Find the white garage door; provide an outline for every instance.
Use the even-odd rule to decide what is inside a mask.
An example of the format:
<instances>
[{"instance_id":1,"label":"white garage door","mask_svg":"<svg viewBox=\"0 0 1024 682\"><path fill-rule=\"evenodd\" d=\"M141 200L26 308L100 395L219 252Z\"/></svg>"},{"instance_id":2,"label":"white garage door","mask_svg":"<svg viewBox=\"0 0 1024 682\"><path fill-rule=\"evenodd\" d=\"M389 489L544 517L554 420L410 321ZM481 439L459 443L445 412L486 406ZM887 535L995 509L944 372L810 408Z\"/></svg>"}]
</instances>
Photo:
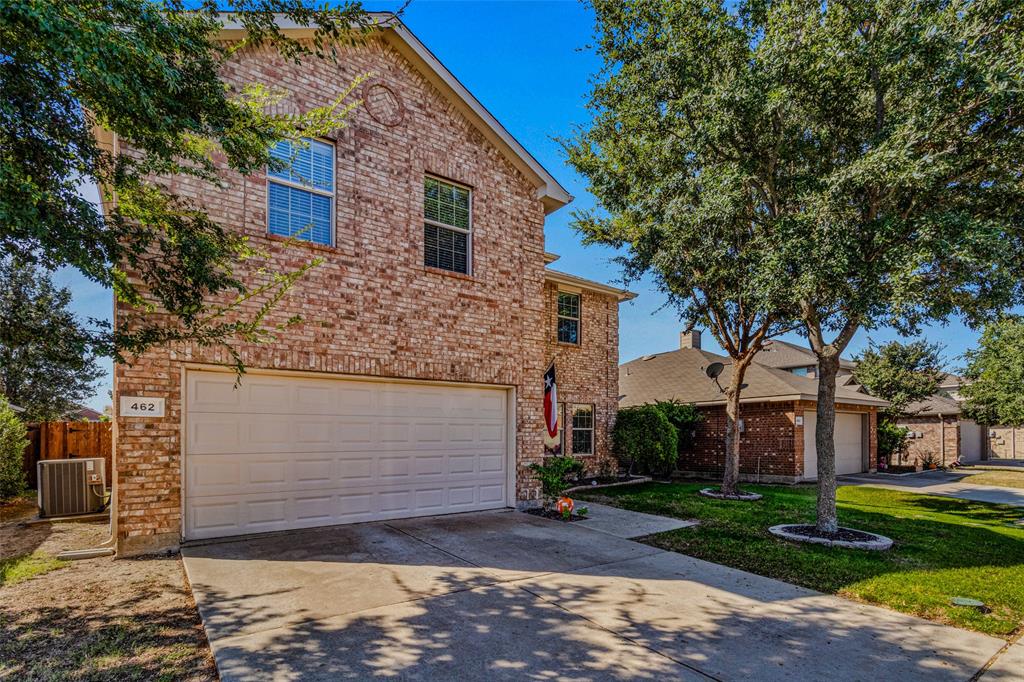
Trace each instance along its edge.
<instances>
[{"instance_id":1,"label":"white garage door","mask_svg":"<svg viewBox=\"0 0 1024 682\"><path fill-rule=\"evenodd\" d=\"M862 416L856 413L836 413L836 418L834 435L836 454L836 475L859 473L864 471L862 444ZM817 479L817 457L815 441L816 412L804 412L804 478L810 480Z\"/></svg>"},{"instance_id":2,"label":"white garage door","mask_svg":"<svg viewBox=\"0 0 1024 682\"><path fill-rule=\"evenodd\" d=\"M507 395L506 389L260 375L247 375L236 390L234 374L196 371L186 374L185 538L196 539L356 522L506 507L508 486Z\"/></svg>"}]
</instances>

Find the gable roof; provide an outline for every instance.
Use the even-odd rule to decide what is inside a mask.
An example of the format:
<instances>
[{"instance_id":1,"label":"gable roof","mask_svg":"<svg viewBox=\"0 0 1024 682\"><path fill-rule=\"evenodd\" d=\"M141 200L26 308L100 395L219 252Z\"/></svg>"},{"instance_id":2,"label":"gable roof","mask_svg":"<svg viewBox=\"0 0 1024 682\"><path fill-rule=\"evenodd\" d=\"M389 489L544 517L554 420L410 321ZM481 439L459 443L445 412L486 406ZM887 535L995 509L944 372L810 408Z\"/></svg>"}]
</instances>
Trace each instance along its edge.
<instances>
[{"instance_id":1,"label":"gable roof","mask_svg":"<svg viewBox=\"0 0 1024 682\"><path fill-rule=\"evenodd\" d=\"M537 190L536 196L544 205L545 213L549 214L574 200L568 192L501 124L437 58L394 14L381 12L369 14L381 29L384 39L429 79L452 102L457 105L463 115L533 183ZM316 31L315 27L304 26L280 14L276 23L283 32L295 38L312 37ZM223 27L218 38L225 40L241 39L245 31L241 23L224 13Z\"/></svg>"},{"instance_id":2,"label":"gable roof","mask_svg":"<svg viewBox=\"0 0 1024 682\"><path fill-rule=\"evenodd\" d=\"M810 349L785 341L774 339L766 345L764 349L755 356L754 362L767 366L788 369L807 366L817 365L817 357ZM851 370L856 367L856 362L840 358L840 368Z\"/></svg>"},{"instance_id":3,"label":"gable roof","mask_svg":"<svg viewBox=\"0 0 1024 682\"><path fill-rule=\"evenodd\" d=\"M961 414L961 404L954 399L941 393L936 393L921 401L912 403L905 408L903 415L908 417L919 416L955 416Z\"/></svg>"},{"instance_id":4,"label":"gable roof","mask_svg":"<svg viewBox=\"0 0 1024 682\"><path fill-rule=\"evenodd\" d=\"M624 407L671 399L702 405L725 404L725 398L713 381L707 377L704 370L711 362L721 362L726 366L719 380L724 386L730 379L732 366L732 359L699 349L684 348L634 360L619 366L620 407ZM744 380L749 385L742 391L741 403L787 401L794 400L817 401L817 379L799 376L785 370L752 363L747 369ZM836 385L836 402L884 407L888 402L867 395L851 388Z\"/></svg>"}]
</instances>

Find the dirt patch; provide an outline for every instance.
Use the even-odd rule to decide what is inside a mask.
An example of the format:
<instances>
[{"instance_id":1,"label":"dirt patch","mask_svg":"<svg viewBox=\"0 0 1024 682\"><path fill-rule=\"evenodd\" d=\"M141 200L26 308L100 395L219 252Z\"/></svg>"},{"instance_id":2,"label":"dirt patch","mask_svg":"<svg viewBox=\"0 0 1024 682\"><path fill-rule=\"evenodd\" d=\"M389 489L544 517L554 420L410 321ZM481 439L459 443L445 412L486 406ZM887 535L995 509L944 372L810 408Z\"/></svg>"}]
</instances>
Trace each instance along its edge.
<instances>
[{"instance_id":1,"label":"dirt patch","mask_svg":"<svg viewBox=\"0 0 1024 682\"><path fill-rule=\"evenodd\" d=\"M0 678L35 680L217 680L216 668L178 556L134 560L106 557L76 562L22 582L0 587ZM22 522L0 523L0 559L29 554L55 555L65 549L83 549L96 546L109 535L106 523L67 523L27 525Z\"/></svg>"}]
</instances>

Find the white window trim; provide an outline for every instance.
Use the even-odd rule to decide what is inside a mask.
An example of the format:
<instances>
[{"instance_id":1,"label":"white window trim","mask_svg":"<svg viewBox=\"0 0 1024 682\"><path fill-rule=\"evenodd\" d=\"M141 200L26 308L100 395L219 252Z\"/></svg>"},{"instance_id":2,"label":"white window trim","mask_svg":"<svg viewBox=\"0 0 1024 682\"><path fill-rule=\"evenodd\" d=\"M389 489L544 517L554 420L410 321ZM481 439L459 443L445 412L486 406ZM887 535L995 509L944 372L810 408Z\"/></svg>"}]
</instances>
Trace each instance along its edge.
<instances>
[{"instance_id":1,"label":"white window trim","mask_svg":"<svg viewBox=\"0 0 1024 682\"><path fill-rule=\"evenodd\" d=\"M426 173L423 180L429 178L442 183L465 189L469 192L469 205L468 214L469 228L463 228L427 218L422 210L421 215L424 223L432 226L463 233L467 235L466 273L461 273L457 271L429 266L437 270L470 276L473 274L473 236L474 214L474 189L470 186L435 175Z\"/></svg>"},{"instance_id":2,"label":"white window trim","mask_svg":"<svg viewBox=\"0 0 1024 682\"><path fill-rule=\"evenodd\" d=\"M556 293L555 310L556 308L556 339L557 343L573 346L582 346L582 309L583 297L581 292L571 291L559 289ZM562 319L577 321L577 342L563 341L559 338L558 322ZM576 296L578 300L577 313L577 317L572 317L560 314L558 299L562 294Z\"/></svg>"},{"instance_id":3,"label":"white window trim","mask_svg":"<svg viewBox=\"0 0 1024 682\"><path fill-rule=\"evenodd\" d=\"M572 455L587 456L593 456L595 448L596 427L596 406L592 403L573 403L569 405L571 414L570 417L571 430L573 433L578 430L582 432L585 431L590 431L590 452L575 452L574 439L571 440L572 450ZM591 425L589 428L583 428L577 429L575 426L575 411L577 407L585 407L590 409Z\"/></svg>"},{"instance_id":4,"label":"white window trim","mask_svg":"<svg viewBox=\"0 0 1024 682\"><path fill-rule=\"evenodd\" d=\"M268 236L287 239L293 238L270 233L270 224L269 187L272 183L312 193L330 199L330 216L329 233L330 241L325 244L308 239L299 238L295 240L317 246L328 246L333 247L335 243L335 224L337 181L337 167L336 146L333 141L322 138L305 138L330 146L332 150L332 190L328 191L281 178L271 177L268 168L264 168L265 188L265 229Z\"/></svg>"}]
</instances>

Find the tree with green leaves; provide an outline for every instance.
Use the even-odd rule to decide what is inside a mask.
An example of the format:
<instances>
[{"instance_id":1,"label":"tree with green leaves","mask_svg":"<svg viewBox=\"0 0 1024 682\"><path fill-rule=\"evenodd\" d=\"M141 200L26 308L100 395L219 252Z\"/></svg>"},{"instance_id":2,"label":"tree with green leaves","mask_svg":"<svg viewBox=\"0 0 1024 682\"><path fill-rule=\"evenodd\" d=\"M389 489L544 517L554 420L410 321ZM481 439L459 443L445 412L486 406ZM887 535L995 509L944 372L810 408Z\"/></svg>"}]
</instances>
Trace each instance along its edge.
<instances>
[{"instance_id":1,"label":"tree with green leaves","mask_svg":"<svg viewBox=\"0 0 1024 682\"><path fill-rule=\"evenodd\" d=\"M963 411L965 415L981 424L1023 426L1024 422L1024 318L1017 316L1007 316L985 326L977 348L966 352L965 356L967 364L963 374L965 381L959 390L961 398L965 400Z\"/></svg>"},{"instance_id":2,"label":"tree with green leaves","mask_svg":"<svg viewBox=\"0 0 1024 682\"><path fill-rule=\"evenodd\" d=\"M909 429L899 426L896 421L912 403L921 401L936 393L945 372L941 354L942 346L919 340L905 344L895 341L880 345L873 343L854 358L857 364L853 372L855 380L872 395L888 401L890 406L882 409L879 416L877 444L879 455L891 462L894 457L901 463L906 447L906 439Z\"/></svg>"},{"instance_id":3,"label":"tree with green leaves","mask_svg":"<svg viewBox=\"0 0 1024 682\"><path fill-rule=\"evenodd\" d=\"M618 259L628 281L649 272L689 328L706 328L731 359L726 386L721 388L726 400L725 459L721 491L727 496L738 496L740 464L740 404L746 371L766 342L795 328L798 311L781 290L773 246L778 238L775 224L768 219L757 187L738 154L722 156L723 138L731 133L711 118L719 94L708 81L743 53L743 36L737 32L712 45L696 33L676 30L657 32L687 18L683 4L664 2L621 2L594 1L598 22L597 51L604 65L589 97L590 121L562 144L571 165L589 181L588 190L598 199L598 209L575 211L574 224L587 242L627 249ZM708 111L709 117L698 121L697 111Z\"/></svg>"},{"instance_id":4,"label":"tree with green leaves","mask_svg":"<svg viewBox=\"0 0 1024 682\"><path fill-rule=\"evenodd\" d=\"M177 0L64 1L28 0L0 4L0 255L18 255L27 265L53 269L70 265L141 312L131 323L98 332L93 340L120 361L160 343L191 340L203 345L225 344L239 338L256 342L267 336L262 324L266 312L313 263L290 272L268 273L264 284L250 290L236 275L240 262L259 256L244 239L211 219L197 204L169 191L169 179L186 175L217 186L223 167L244 174L283 164L269 153L280 140L297 141L339 129L354 103L347 93L331 104L296 115L273 113L286 92L257 82L240 88L226 87L218 73L237 50L269 43L291 60L335 58L338 46L357 42L373 29L373 21L356 2L316 9L299 0L234 0L187 3ZM299 41L281 33L279 18L315 29L310 41ZM95 182L110 210L105 213L82 196L82 185ZM245 36L231 43L216 39L225 21L245 28ZM236 314L243 300L262 300L265 310L247 318ZM110 139L98 140L96 130L110 131ZM211 310L209 300L228 301Z\"/></svg>"},{"instance_id":5,"label":"tree with green leaves","mask_svg":"<svg viewBox=\"0 0 1024 682\"><path fill-rule=\"evenodd\" d=\"M23 419L30 421L58 420L93 395L95 381L103 375L92 348L93 341L90 328L69 309L71 290L56 287L48 273L40 271L16 258L0 258L0 390L10 402L24 409Z\"/></svg>"},{"instance_id":6,"label":"tree with green leaves","mask_svg":"<svg viewBox=\"0 0 1024 682\"><path fill-rule=\"evenodd\" d=\"M624 137L644 128L649 143L609 160L648 180L649 220L627 212L629 243L641 243L646 253L668 253L691 268L716 266L733 255L676 248L661 224L662 206L676 213L703 212L733 202L732 187L754 208L749 217L764 236L757 279L764 311L788 320L793 307L818 361L817 447L819 486L816 528L826 534L837 531L834 428L836 379L840 356L858 330L887 324L912 335L922 321L958 315L975 325L1023 296L1020 274L1024 269L1024 190L1019 166L1024 154L1024 18L1017 1L927 0L856 0L823 2L808 0L742 0L736 4L709 0L593 0L598 22L598 49L606 61L596 89L615 88L618 100L635 98L639 103L619 125ZM642 189L611 173L597 180L597 196L637 197ZM618 102L599 98L597 120ZM699 183L701 204L694 204L693 182ZM621 212L620 204L603 205L614 216Z\"/></svg>"},{"instance_id":7,"label":"tree with green leaves","mask_svg":"<svg viewBox=\"0 0 1024 682\"><path fill-rule=\"evenodd\" d=\"M855 380L872 395L888 401L890 405L882 411L889 419L895 419L902 415L910 404L921 401L936 393L945 373L944 364L941 357L942 346L922 340L906 343L894 341L881 345L870 343L867 349L854 357L857 364L853 372Z\"/></svg>"},{"instance_id":8,"label":"tree with green leaves","mask_svg":"<svg viewBox=\"0 0 1024 682\"><path fill-rule=\"evenodd\" d=\"M12 498L24 492L27 482L23 463L24 451L29 443L26 426L11 407L7 400L0 396L0 501Z\"/></svg>"}]
</instances>

